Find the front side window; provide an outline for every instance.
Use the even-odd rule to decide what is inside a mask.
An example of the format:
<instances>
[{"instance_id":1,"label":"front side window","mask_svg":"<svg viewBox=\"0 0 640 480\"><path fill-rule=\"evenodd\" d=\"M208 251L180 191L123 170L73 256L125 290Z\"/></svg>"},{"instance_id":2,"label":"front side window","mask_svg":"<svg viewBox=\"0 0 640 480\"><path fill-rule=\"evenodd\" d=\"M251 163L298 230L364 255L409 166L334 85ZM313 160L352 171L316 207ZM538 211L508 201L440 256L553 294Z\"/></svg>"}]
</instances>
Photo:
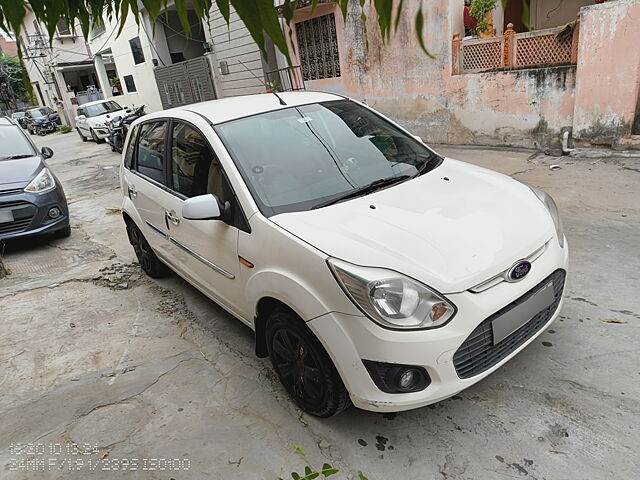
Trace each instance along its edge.
<instances>
[{"instance_id":1,"label":"front side window","mask_svg":"<svg viewBox=\"0 0 640 480\"><path fill-rule=\"evenodd\" d=\"M283 212L308 210L366 186L375 181L415 175L429 171L439 165L440 157L414 138L363 106L347 100L341 100L282 109L220 124L216 129L230 153L261 210L267 216Z\"/></svg>"},{"instance_id":2,"label":"front side window","mask_svg":"<svg viewBox=\"0 0 640 480\"><path fill-rule=\"evenodd\" d=\"M166 122L151 122L142 125L138 144L137 161L137 168L138 172L159 183L165 185L164 163Z\"/></svg>"},{"instance_id":3,"label":"front side window","mask_svg":"<svg viewBox=\"0 0 640 480\"><path fill-rule=\"evenodd\" d=\"M186 124L178 123L173 127L171 149L171 177L173 190L187 197L192 197L209 193L217 196L223 203L227 201L231 202L233 195L224 175L219 162L205 138L199 131Z\"/></svg>"},{"instance_id":4,"label":"front side window","mask_svg":"<svg viewBox=\"0 0 640 480\"><path fill-rule=\"evenodd\" d=\"M133 58L135 64L139 64L145 62L144 54L139 37L136 37L128 41L129 42Z\"/></svg>"},{"instance_id":5,"label":"front side window","mask_svg":"<svg viewBox=\"0 0 640 480\"><path fill-rule=\"evenodd\" d=\"M122 107L117 103L113 101L108 101L93 105L89 105L84 108L84 113L86 117L93 117L102 115L110 113L117 111L122 110Z\"/></svg>"},{"instance_id":6,"label":"front side window","mask_svg":"<svg viewBox=\"0 0 640 480\"><path fill-rule=\"evenodd\" d=\"M22 132L19 127L11 125L13 126L0 126L0 161L17 157L25 157L35 155L33 147Z\"/></svg>"}]
</instances>

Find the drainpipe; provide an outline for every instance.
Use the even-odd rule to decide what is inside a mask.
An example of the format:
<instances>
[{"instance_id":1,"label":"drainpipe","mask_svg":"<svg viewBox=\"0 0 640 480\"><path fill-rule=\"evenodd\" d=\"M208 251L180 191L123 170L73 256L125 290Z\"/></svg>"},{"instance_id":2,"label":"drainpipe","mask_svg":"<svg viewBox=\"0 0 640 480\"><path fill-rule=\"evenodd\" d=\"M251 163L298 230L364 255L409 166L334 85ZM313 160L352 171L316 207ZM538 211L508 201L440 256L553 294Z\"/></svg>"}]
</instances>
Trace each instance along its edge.
<instances>
[{"instance_id":1,"label":"drainpipe","mask_svg":"<svg viewBox=\"0 0 640 480\"><path fill-rule=\"evenodd\" d=\"M562 143L562 150L563 154L569 154L573 151L575 151L575 148L568 148L569 131L565 130L562 135L562 140L561 145Z\"/></svg>"}]
</instances>

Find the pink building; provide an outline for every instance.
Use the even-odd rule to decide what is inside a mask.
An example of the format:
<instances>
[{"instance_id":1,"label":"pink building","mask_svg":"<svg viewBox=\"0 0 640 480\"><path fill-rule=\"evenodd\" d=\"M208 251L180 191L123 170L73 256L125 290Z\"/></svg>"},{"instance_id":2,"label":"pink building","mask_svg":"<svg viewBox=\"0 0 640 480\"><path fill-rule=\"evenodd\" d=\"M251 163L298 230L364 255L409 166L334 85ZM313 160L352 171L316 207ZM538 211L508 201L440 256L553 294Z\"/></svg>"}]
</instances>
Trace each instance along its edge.
<instances>
[{"instance_id":1,"label":"pink building","mask_svg":"<svg viewBox=\"0 0 640 480\"><path fill-rule=\"evenodd\" d=\"M397 120L431 143L478 144L549 147L559 145L565 130L576 145L607 145L619 148L640 147L640 0L617 0L595 5L591 0L568 0L558 9L548 0L528 0L531 11L531 32L524 31L520 10L513 10L514 1L503 12L500 0L493 13L495 36L481 39L464 36L463 16L464 0L404 1L404 10L396 33L386 45L381 44L377 21L365 5L367 35L359 19L361 12L356 2L351 2L345 22L336 4L322 2L311 15L309 6L296 12L292 33L294 61L298 83L303 76L306 89L330 91L361 99ZM420 49L414 27L414 19L421 2L425 13L424 40L432 59Z\"/></svg>"}]
</instances>

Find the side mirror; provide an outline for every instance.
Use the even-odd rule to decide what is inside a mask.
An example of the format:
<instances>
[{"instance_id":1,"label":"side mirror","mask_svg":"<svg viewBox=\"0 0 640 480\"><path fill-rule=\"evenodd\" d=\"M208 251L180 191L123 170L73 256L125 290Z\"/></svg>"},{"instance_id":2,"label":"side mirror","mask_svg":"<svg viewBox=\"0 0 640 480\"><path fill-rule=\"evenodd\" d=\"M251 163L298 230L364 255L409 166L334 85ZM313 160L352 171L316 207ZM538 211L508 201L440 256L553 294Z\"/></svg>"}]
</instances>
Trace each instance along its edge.
<instances>
[{"instance_id":1,"label":"side mirror","mask_svg":"<svg viewBox=\"0 0 640 480\"><path fill-rule=\"evenodd\" d=\"M221 211L218 198L212 194L206 194L187 199L183 204L182 217L189 220L200 220L221 219Z\"/></svg>"},{"instance_id":2,"label":"side mirror","mask_svg":"<svg viewBox=\"0 0 640 480\"><path fill-rule=\"evenodd\" d=\"M42 156L46 159L51 158L54 154L53 150L51 148L47 147L42 147L41 152Z\"/></svg>"},{"instance_id":3,"label":"side mirror","mask_svg":"<svg viewBox=\"0 0 640 480\"><path fill-rule=\"evenodd\" d=\"M84 115L80 115L76 117L76 121L81 120L85 120L86 118L86 116Z\"/></svg>"}]
</instances>

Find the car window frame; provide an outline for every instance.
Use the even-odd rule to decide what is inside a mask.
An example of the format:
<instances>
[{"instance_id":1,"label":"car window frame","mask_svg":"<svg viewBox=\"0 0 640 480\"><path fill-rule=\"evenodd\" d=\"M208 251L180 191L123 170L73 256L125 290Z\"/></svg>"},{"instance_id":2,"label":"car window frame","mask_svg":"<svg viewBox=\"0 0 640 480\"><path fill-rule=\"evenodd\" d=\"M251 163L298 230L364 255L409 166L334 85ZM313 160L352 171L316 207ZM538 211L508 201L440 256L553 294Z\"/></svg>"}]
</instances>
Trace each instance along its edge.
<instances>
[{"instance_id":1,"label":"car window frame","mask_svg":"<svg viewBox=\"0 0 640 480\"><path fill-rule=\"evenodd\" d=\"M172 172L173 162L172 158L173 138L173 130L176 124L185 124L201 135L207 144L213 154L214 158L218 163L224 179L226 182L234 200L235 206L238 210L238 214L225 223L247 233L251 233L251 229L245 213L237 194L221 161L219 156L206 136L199 127L188 121L183 119L171 118L171 125L167 132L166 143L168 155L168 160L165 164L165 169L167 181L167 190L168 192L184 201L192 197L188 197L181 193L173 189L173 181ZM137 163L137 148L135 152Z\"/></svg>"}]
</instances>

